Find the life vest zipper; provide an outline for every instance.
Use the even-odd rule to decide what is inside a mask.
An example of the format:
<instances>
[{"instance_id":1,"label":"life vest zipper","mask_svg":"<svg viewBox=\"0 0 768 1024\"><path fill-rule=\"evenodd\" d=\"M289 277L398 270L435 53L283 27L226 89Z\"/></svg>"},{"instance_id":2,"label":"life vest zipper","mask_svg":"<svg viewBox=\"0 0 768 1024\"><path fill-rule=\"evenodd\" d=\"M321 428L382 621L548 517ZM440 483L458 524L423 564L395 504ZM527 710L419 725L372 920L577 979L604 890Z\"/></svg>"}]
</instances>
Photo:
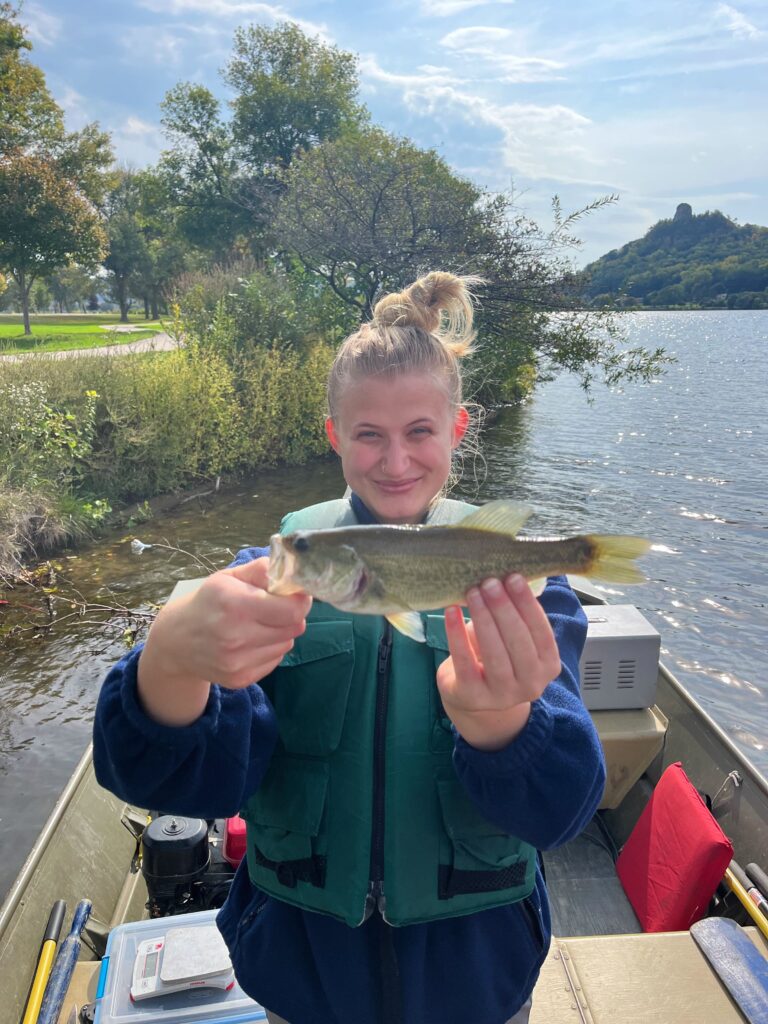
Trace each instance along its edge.
<instances>
[{"instance_id":1,"label":"life vest zipper","mask_svg":"<svg viewBox=\"0 0 768 1024\"><path fill-rule=\"evenodd\" d=\"M375 707L373 754L372 832L371 845L370 878L366 900L365 919L376 909L384 916L386 905L384 890L384 849L386 732L391 655L393 638L391 624L385 621L385 628L378 647L376 700Z\"/></svg>"}]
</instances>

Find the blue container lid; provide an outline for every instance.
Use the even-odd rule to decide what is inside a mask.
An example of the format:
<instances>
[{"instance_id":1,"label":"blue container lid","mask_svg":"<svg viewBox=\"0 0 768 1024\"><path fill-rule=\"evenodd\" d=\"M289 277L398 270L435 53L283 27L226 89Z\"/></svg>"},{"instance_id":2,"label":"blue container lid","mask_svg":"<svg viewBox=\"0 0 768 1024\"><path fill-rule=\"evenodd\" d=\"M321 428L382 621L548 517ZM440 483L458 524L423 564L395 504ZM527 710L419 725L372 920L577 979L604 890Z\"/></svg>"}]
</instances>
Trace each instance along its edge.
<instances>
[{"instance_id":1,"label":"blue container lid","mask_svg":"<svg viewBox=\"0 0 768 1024\"><path fill-rule=\"evenodd\" d=\"M200 988L134 1002L129 998L137 947L146 940L163 937L170 928L192 927L215 922L217 910L201 912L127 923L112 929L109 935L97 990L95 1024L244 1024L252 1022L266 1021L266 1010L244 993L237 982L229 991L212 988Z\"/></svg>"}]
</instances>

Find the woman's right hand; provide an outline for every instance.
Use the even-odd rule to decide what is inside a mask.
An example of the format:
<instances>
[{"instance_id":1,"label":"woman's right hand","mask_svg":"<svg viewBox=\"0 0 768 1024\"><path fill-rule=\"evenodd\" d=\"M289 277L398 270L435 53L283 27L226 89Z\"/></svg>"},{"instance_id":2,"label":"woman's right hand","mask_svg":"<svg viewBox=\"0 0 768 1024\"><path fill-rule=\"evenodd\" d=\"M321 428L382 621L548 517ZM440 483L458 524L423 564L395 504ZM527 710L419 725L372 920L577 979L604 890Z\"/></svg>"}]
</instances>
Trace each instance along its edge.
<instances>
[{"instance_id":1,"label":"woman's right hand","mask_svg":"<svg viewBox=\"0 0 768 1024\"><path fill-rule=\"evenodd\" d=\"M169 725L185 725L195 720L205 710L211 681L229 688L242 688L263 678L273 670L292 647L294 638L302 634L312 601L310 596L300 593L287 596L272 595L267 592L267 556L246 564L214 573L194 592L165 606L152 626L138 665L138 691L145 710L153 719Z\"/></svg>"}]
</instances>

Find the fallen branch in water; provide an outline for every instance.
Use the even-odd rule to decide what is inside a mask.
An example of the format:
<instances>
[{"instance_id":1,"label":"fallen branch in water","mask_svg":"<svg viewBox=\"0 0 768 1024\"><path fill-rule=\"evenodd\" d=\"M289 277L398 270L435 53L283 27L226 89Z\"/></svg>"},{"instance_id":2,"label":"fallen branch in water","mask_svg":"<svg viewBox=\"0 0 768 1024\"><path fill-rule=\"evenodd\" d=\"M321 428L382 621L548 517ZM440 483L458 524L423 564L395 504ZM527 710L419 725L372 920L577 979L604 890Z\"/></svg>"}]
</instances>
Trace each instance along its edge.
<instances>
[{"instance_id":1,"label":"fallen branch in water","mask_svg":"<svg viewBox=\"0 0 768 1024\"><path fill-rule=\"evenodd\" d=\"M12 579L0 578L0 582L9 596L0 601L3 617L0 621L0 646L8 647L25 640L43 640L60 627L94 630L108 639L110 645L119 639L130 648L144 637L160 608L159 604L147 604L139 608L129 608L111 588L101 588L107 600L90 600L65 576L61 563L47 562L33 569L20 569ZM186 562L208 574L221 568L205 556L188 551L166 542L143 543L134 541L140 545L139 552L149 548L183 556ZM17 601L12 597L21 585L25 588L25 601ZM21 609L33 613L34 618L28 614L14 618L14 613ZM38 606L28 603L32 594L40 599Z\"/></svg>"}]
</instances>

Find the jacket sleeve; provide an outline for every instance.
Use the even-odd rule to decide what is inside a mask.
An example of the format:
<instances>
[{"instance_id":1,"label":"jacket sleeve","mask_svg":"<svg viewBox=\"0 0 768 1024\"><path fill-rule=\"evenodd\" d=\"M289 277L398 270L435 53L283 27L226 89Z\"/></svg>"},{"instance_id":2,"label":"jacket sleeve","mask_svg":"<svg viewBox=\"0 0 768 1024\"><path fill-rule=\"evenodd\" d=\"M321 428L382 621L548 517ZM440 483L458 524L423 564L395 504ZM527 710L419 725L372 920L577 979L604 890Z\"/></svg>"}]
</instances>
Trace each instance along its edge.
<instances>
[{"instance_id":1,"label":"jacket sleeve","mask_svg":"<svg viewBox=\"0 0 768 1024\"><path fill-rule=\"evenodd\" d=\"M236 815L247 796L256 790L267 769L277 736L275 713L262 689L257 684L235 691L213 684L205 711L195 722L183 727L164 726L145 715L137 695L137 668L142 649L140 645L120 660L107 675L100 692L95 715L93 741L94 766L99 783L126 801L151 810L208 818ZM251 548L239 553L234 564L242 564L265 553L265 549Z\"/></svg>"},{"instance_id":2,"label":"jacket sleeve","mask_svg":"<svg viewBox=\"0 0 768 1024\"><path fill-rule=\"evenodd\" d=\"M597 732L580 696L578 664L586 637L587 619L575 594L564 577L552 578L540 598L555 633L561 657L561 674L548 686L540 698L532 704L531 715L523 731L504 749L491 752L477 750L456 734L454 765L462 784L482 814L505 831L543 850L561 845L582 831L598 807L605 785L605 762Z\"/></svg>"}]
</instances>

